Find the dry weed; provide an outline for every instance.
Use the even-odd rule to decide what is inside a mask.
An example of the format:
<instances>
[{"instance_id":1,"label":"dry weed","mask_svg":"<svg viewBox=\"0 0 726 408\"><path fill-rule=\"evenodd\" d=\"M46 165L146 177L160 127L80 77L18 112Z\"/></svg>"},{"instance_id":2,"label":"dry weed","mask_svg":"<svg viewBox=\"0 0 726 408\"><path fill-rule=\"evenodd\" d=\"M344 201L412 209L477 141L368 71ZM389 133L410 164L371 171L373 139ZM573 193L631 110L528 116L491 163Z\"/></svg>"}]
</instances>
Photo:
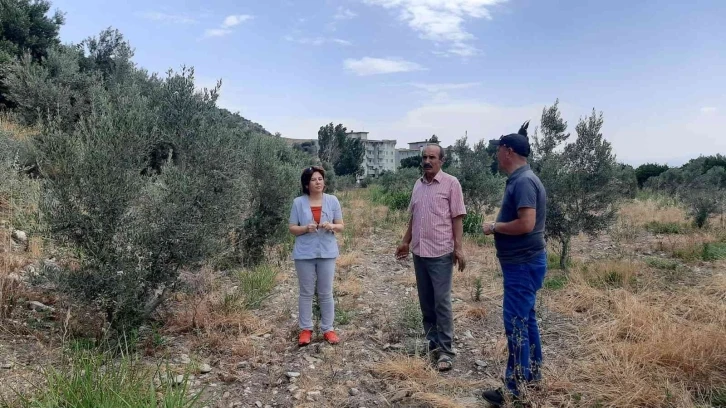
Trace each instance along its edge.
<instances>
[{"instance_id":1,"label":"dry weed","mask_svg":"<svg viewBox=\"0 0 726 408\"><path fill-rule=\"evenodd\" d=\"M394 355L391 359L375 364L371 367L373 373L387 379L405 381L417 381L426 384L432 384L436 382L438 378L437 373L422 359L401 355Z\"/></svg>"},{"instance_id":2,"label":"dry weed","mask_svg":"<svg viewBox=\"0 0 726 408\"><path fill-rule=\"evenodd\" d=\"M336 266L338 270L341 270L349 268L352 266L361 264L361 257L359 252L355 251L346 253L339 256L336 261Z\"/></svg>"},{"instance_id":3,"label":"dry weed","mask_svg":"<svg viewBox=\"0 0 726 408\"><path fill-rule=\"evenodd\" d=\"M452 400L451 397L431 392L416 392L411 395L411 400L417 402L417 406L436 408L465 408L476 405L465 405Z\"/></svg>"},{"instance_id":4,"label":"dry weed","mask_svg":"<svg viewBox=\"0 0 726 408\"><path fill-rule=\"evenodd\" d=\"M358 297L363 291L361 282L358 277L353 275L349 275L348 277L336 279L336 284L335 282L334 288L336 295L339 296Z\"/></svg>"},{"instance_id":5,"label":"dry weed","mask_svg":"<svg viewBox=\"0 0 726 408\"><path fill-rule=\"evenodd\" d=\"M687 216L684 208L673 206L666 206L654 200L649 199L647 200L634 200L620 207L618 215L621 219L625 220L631 225L642 227L653 222L662 223L672 223L682 225L687 224Z\"/></svg>"}]
</instances>

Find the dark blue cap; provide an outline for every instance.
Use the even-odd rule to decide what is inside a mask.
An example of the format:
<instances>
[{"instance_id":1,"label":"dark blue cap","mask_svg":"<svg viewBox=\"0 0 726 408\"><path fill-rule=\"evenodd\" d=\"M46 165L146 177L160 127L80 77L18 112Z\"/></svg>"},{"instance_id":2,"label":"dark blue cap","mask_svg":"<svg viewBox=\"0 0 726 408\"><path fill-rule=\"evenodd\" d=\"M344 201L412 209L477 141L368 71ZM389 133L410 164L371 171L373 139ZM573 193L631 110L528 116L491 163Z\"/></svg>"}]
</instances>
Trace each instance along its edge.
<instances>
[{"instance_id":1,"label":"dark blue cap","mask_svg":"<svg viewBox=\"0 0 726 408\"><path fill-rule=\"evenodd\" d=\"M512 149L516 153L527 158L531 151L529 140L527 134L527 129L530 121L527 121L520 127L519 132L501 136L499 140L493 141L493 144L499 146L505 146Z\"/></svg>"}]
</instances>

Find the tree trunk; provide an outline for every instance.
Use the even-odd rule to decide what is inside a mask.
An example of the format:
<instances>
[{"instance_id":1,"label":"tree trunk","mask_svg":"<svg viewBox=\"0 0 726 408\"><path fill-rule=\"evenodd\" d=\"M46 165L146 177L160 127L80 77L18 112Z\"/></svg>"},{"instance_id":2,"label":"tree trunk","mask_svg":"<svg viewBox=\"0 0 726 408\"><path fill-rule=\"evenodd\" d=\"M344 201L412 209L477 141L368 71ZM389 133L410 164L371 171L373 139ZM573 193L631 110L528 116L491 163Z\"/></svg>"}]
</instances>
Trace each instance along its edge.
<instances>
[{"instance_id":1,"label":"tree trunk","mask_svg":"<svg viewBox=\"0 0 726 408\"><path fill-rule=\"evenodd\" d=\"M570 236L561 240L560 266L561 269L566 271L568 269L567 264L568 266L568 261L570 254Z\"/></svg>"}]
</instances>

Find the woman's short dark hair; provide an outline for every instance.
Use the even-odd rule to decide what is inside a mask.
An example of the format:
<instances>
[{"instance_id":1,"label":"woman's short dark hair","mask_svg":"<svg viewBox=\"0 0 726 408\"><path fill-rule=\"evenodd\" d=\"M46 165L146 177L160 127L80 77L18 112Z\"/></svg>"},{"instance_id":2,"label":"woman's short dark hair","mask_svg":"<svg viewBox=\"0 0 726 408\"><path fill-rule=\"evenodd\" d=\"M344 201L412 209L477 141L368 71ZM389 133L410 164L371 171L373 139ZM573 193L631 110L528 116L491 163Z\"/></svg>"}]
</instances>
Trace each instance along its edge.
<instances>
[{"instance_id":1,"label":"woman's short dark hair","mask_svg":"<svg viewBox=\"0 0 726 408\"><path fill-rule=\"evenodd\" d=\"M312 177L315 172L320 173L324 180L325 178L325 171L322 167L316 166L311 166L304 169L301 176L301 182L302 190L304 194L309 195L309 184Z\"/></svg>"}]
</instances>

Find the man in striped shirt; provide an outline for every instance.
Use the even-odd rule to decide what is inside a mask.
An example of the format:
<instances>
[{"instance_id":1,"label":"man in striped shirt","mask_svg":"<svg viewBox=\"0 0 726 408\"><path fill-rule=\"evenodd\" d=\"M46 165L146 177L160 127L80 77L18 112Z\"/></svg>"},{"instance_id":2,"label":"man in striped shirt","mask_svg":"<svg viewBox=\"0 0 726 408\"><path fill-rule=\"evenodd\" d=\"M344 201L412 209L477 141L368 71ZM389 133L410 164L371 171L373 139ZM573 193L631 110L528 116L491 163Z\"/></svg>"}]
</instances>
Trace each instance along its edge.
<instances>
[{"instance_id":1,"label":"man in striped shirt","mask_svg":"<svg viewBox=\"0 0 726 408\"><path fill-rule=\"evenodd\" d=\"M434 351L437 359L437 368L441 371L449 371L452 367L455 354L452 347L454 335L451 296L453 265L457 264L460 271L464 270L466 262L462 247L463 225L463 218L466 213L460 182L454 177L440 170L445 159L443 147L436 145L429 145L422 151L422 164L425 174L415 182L409 207L411 215L406 233L396 252L397 259L406 259L410 250L413 254L414 266L424 329L430 350Z\"/></svg>"}]
</instances>

